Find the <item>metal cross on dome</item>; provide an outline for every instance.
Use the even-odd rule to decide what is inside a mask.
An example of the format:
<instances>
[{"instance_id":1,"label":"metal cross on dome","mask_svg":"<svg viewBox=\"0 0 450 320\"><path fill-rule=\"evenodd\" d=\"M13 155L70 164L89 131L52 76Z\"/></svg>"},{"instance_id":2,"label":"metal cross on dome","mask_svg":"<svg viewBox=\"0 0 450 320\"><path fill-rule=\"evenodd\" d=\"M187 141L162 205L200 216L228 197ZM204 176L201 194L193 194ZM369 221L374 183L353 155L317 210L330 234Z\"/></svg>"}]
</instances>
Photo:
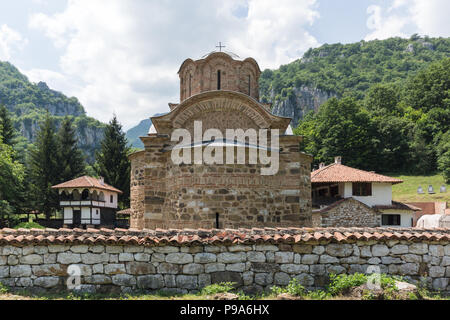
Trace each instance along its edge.
<instances>
[{"instance_id":1,"label":"metal cross on dome","mask_svg":"<svg viewBox=\"0 0 450 320\"><path fill-rule=\"evenodd\" d=\"M225 45L222 45L220 41L218 46L216 46L217 49L218 47L221 53L222 48L225 48Z\"/></svg>"}]
</instances>

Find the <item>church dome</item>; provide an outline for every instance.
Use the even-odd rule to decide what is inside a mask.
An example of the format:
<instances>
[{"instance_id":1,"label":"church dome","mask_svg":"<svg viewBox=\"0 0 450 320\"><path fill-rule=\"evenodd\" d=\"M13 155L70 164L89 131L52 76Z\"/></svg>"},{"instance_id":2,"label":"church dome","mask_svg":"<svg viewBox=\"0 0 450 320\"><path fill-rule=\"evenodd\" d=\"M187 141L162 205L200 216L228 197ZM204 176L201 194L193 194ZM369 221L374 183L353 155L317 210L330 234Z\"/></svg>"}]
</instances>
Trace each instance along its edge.
<instances>
[{"instance_id":1,"label":"church dome","mask_svg":"<svg viewBox=\"0 0 450 320\"><path fill-rule=\"evenodd\" d=\"M246 94L259 101L259 87L258 82L261 71L256 61L252 58L247 58L244 60L237 60L238 56L232 53L215 51L208 54L203 58L198 60L186 59L182 64L178 72L180 79L180 103L194 95L204 92L218 90L236 91Z\"/></svg>"}]
</instances>

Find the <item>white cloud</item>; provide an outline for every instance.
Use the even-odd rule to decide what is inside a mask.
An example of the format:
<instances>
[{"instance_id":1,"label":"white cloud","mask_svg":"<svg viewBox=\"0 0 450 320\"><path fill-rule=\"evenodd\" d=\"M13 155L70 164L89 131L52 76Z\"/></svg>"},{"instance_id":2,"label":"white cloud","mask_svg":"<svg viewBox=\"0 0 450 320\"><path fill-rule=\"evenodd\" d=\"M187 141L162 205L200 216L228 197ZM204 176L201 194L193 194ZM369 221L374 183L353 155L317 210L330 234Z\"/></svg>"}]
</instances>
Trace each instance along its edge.
<instances>
[{"instance_id":1,"label":"white cloud","mask_svg":"<svg viewBox=\"0 0 450 320\"><path fill-rule=\"evenodd\" d=\"M67 94L77 96L90 115L102 121L108 121L114 111L126 128L155 113L168 111L167 103L179 101L178 68L187 57L198 58L212 50L218 41L224 42L227 50L232 51L242 58L253 56L263 68L273 68L297 58L310 47L318 45L317 40L305 29L319 17L313 0L280 0L275 3L269 0L242 0L222 1L218 0L176 1L151 1L143 0L129 1L111 0L107 2L99 0L91 1L69 0L65 10L52 15L37 13L30 16L29 26L43 32L63 52L59 62L60 71L51 73L40 70L32 70L26 73L34 79L39 76ZM244 15L248 7L248 16ZM237 10L241 13L235 16Z\"/></svg>"},{"instance_id":2,"label":"white cloud","mask_svg":"<svg viewBox=\"0 0 450 320\"><path fill-rule=\"evenodd\" d=\"M0 60L10 60L13 54L23 49L23 47L27 44L28 40L22 36L19 32L12 29L5 24L0 27Z\"/></svg>"},{"instance_id":3,"label":"white cloud","mask_svg":"<svg viewBox=\"0 0 450 320\"><path fill-rule=\"evenodd\" d=\"M368 7L367 12L369 16L367 20L367 26L371 31L364 40L383 39L396 36L407 37L414 33L431 36L441 36L446 37L450 36L450 20L447 13L450 12L450 1L446 0L395 0L392 5L385 10L380 5L372 5Z\"/></svg>"}]
</instances>

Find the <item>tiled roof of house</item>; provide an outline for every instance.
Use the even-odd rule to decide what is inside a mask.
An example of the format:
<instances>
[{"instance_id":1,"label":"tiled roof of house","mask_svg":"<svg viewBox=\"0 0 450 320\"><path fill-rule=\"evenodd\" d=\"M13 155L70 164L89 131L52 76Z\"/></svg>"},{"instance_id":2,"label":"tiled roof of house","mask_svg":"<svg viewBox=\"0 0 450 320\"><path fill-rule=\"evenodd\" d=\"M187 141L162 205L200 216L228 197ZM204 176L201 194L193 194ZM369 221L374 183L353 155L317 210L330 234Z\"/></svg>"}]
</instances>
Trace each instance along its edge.
<instances>
[{"instance_id":1,"label":"tiled roof of house","mask_svg":"<svg viewBox=\"0 0 450 320\"><path fill-rule=\"evenodd\" d=\"M373 206L373 208L378 209L395 209L404 210L421 211L422 209L417 207L410 204L400 202L396 201L392 201L392 204L390 205L377 205Z\"/></svg>"},{"instance_id":2,"label":"tiled roof of house","mask_svg":"<svg viewBox=\"0 0 450 320\"><path fill-rule=\"evenodd\" d=\"M60 184L51 187L55 189L66 188L94 188L111 191L115 192L122 193L122 191L101 181L101 180L93 177L87 176L81 176L83 177L76 178L72 180L64 182Z\"/></svg>"},{"instance_id":3,"label":"tiled roof of house","mask_svg":"<svg viewBox=\"0 0 450 320\"><path fill-rule=\"evenodd\" d=\"M127 215L131 215L132 211L131 212L131 208L126 208L128 209L124 209L116 212L118 213L116 214Z\"/></svg>"},{"instance_id":4,"label":"tiled roof of house","mask_svg":"<svg viewBox=\"0 0 450 320\"><path fill-rule=\"evenodd\" d=\"M333 163L329 165L316 170L311 173L311 182L314 183L339 182L377 182L390 183L395 184L404 182L402 180L390 177L375 173L353 168L343 165L339 163Z\"/></svg>"},{"instance_id":5,"label":"tiled roof of house","mask_svg":"<svg viewBox=\"0 0 450 320\"><path fill-rule=\"evenodd\" d=\"M165 245L185 245L250 244L288 244L315 243L319 241L332 242L346 242L380 240L437 241L450 242L450 229L437 228L433 229L401 228L390 228L386 227L372 228L353 227L351 228L279 228L227 229L185 229L181 230L173 229L164 230L160 229L153 230L117 229L47 229L0 229L0 244L23 245L36 244L51 244L124 245L142 245L146 246Z\"/></svg>"}]
</instances>

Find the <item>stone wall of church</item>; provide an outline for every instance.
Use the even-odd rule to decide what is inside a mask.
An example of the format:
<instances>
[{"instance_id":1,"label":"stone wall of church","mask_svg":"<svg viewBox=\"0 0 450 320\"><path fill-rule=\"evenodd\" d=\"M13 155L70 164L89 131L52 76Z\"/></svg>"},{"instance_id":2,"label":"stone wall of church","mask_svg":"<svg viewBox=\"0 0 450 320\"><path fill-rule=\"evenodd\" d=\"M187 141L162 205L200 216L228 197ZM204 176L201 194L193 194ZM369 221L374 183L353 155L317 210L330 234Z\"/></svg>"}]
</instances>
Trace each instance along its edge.
<instances>
[{"instance_id":1,"label":"stone wall of church","mask_svg":"<svg viewBox=\"0 0 450 320\"><path fill-rule=\"evenodd\" d=\"M247 244L213 245L200 242L186 246L174 244L165 244L158 246L124 244L97 244L73 243L69 241L65 244L43 244L29 243L25 240L13 245L0 242L0 283L12 288L36 291L64 292L67 288L67 281L76 282L68 271L76 266L80 277L80 286L77 291L95 293L125 293L134 291L184 293L193 293L210 284L225 281L235 282L237 287L248 293L255 293L270 289L272 285L285 286L294 278L307 288L322 288L328 283L330 273L340 274L347 273L375 271L392 275L400 275L410 282L425 281L434 290L450 291L450 245L448 241L375 240L369 241L349 241L345 243L334 243L329 241L301 244Z\"/></svg>"},{"instance_id":2,"label":"stone wall of church","mask_svg":"<svg viewBox=\"0 0 450 320\"><path fill-rule=\"evenodd\" d=\"M131 227L140 229L145 228L216 228L218 223L219 228L261 227L268 226L298 227L311 226L311 200L310 169L311 157L299 152L299 137L281 137L280 144L283 150L279 156L279 171L274 175L261 175L262 164L237 164L237 160L232 164L173 165L170 152L162 152L163 146L169 143L168 138L156 138L146 145L146 150L130 157L131 163ZM246 159L248 159L248 149L246 149Z\"/></svg>"}]
</instances>

